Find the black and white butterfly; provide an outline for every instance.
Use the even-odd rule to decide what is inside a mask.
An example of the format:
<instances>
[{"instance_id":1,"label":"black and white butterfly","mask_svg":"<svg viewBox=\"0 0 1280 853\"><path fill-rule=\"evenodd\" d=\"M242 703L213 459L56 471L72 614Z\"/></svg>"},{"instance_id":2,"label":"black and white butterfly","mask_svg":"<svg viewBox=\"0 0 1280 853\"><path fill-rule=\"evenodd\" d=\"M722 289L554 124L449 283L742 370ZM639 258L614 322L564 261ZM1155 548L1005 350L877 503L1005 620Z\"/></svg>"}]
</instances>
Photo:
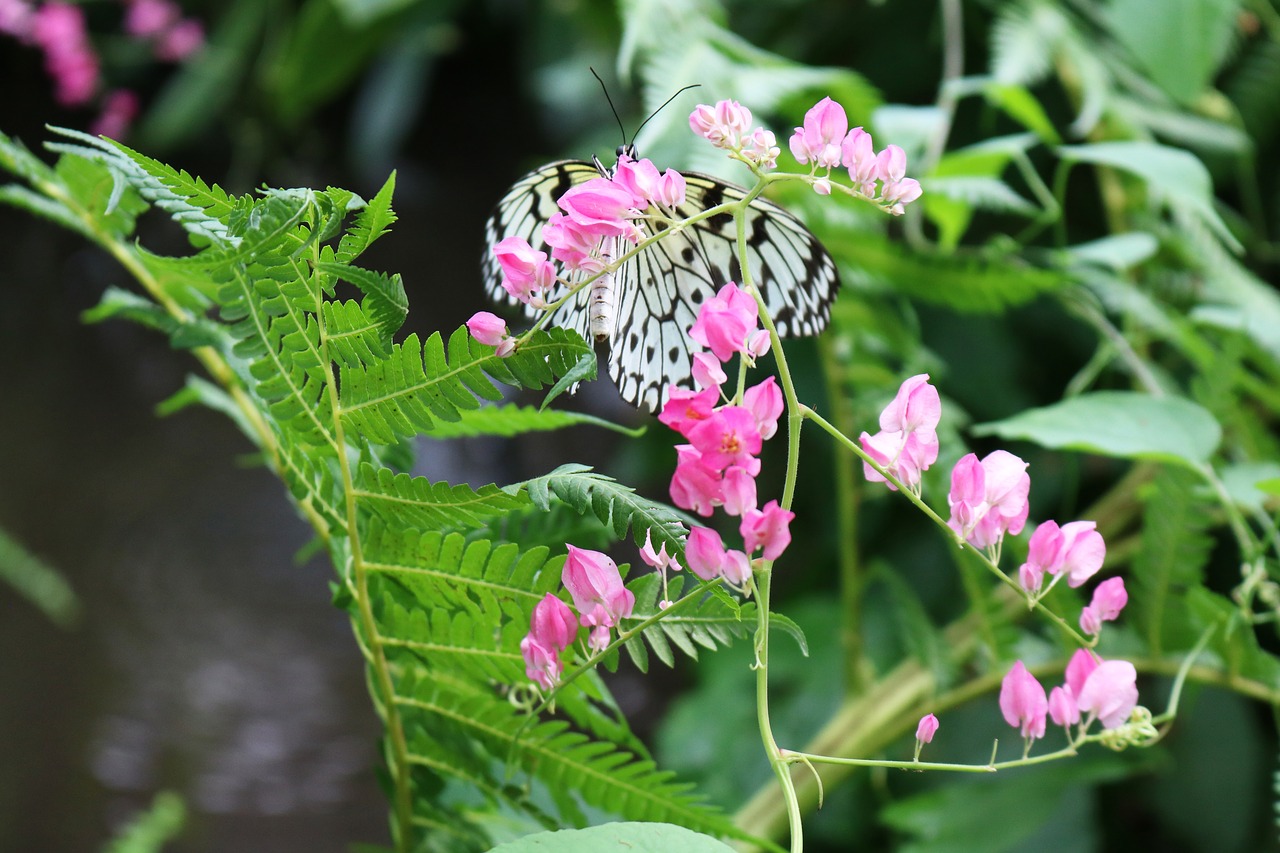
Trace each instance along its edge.
<instances>
[{"instance_id":1,"label":"black and white butterfly","mask_svg":"<svg viewBox=\"0 0 1280 853\"><path fill-rule=\"evenodd\" d=\"M700 305L730 280L742 284L734 218L728 213L706 219L665 236L558 307L549 324L577 330L586 340L592 340L592 298L608 304L595 306L595 313L607 315L604 324L597 320L594 338L609 347L609 372L623 400L654 412L665 402L671 382L692 389L692 353L702 349L689 335ZM799 220L775 204L758 197L748 205L745 222L746 252L754 282L759 289L780 336L812 336L825 328L840 283L835 265L827 251ZM536 249L545 249L540 229L558 209L557 200L571 187L595 177L611 178L614 170L597 161L567 160L549 163L516 180L486 221L486 250L482 261L488 297L499 304L519 304L502 288L503 273L492 251L494 244L510 236L522 237ZM674 211L682 219L746 195L745 189L708 175L686 172L686 201ZM618 257L632 245L619 239L619 246L603 247L602 257ZM538 317L539 311L524 306L527 317ZM633 155L630 146L621 146L617 154Z\"/></svg>"}]
</instances>

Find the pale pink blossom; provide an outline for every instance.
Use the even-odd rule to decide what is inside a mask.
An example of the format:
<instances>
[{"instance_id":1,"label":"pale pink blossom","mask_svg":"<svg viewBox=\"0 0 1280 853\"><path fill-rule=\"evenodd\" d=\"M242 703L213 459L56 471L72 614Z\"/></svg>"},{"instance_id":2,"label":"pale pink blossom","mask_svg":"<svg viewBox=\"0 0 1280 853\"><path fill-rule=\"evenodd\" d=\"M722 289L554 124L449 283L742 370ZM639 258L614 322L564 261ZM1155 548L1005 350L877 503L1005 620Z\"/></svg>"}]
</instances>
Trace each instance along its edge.
<instances>
[{"instance_id":1,"label":"pale pink blossom","mask_svg":"<svg viewBox=\"0 0 1280 853\"><path fill-rule=\"evenodd\" d=\"M997 450L980 460L972 452L960 459L953 470L948 501L951 508L950 527L977 549L998 546L1006 532L1016 534L1021 531L1027 518L1030 481L1026 471L1027 463L1005 450Z\"/></svg>"},{"instance_id":2,"label":"pale pink blossom","mask_svg":"<svg viewBox=\"0 0 1280 853\"><path fill-rule=\"evenodd\" d=\"M707 139L716 147L730 149L739 147L742 137L751 126L751 112L736 101L722 100L713 106L700 104L694 109L689 118L690 127L698 135Z\"/></svg>"},{"instance_id":3,"label":"pale pink blossom","mask_svg":"<svg viewBox=\"0 0 1280 853\"><path fill-rule=\"evenodd\" d=\"M1019 728L1023 737L1030 741L1044 736L1048 703L1044 689L1035 677L1028 672L1023 663L1019 659L1003 679L999 699L999 705L1005 720L1009 725Z\"/></svg>"},{"instance_id":4,"label":"pale pink blossom","mask_svg":"<svg viewBox=\"0 0 1280 853\"><path fill-rule=\"evenodd\" d=\"M618 160L612 180L616 184L626 189L638 201L648 202L654 198L660 177L657 167L647 157L636 161L623 154Z\"/></svg>"},{"instance_id":5,"label":"pale pink blossom","mask_svg":"<svg viewBox=\"0 0 1280 853\"><path fill-rule=\"evenodd\" d=\"M714 388L718 391L721 385L727 381L727 376L720 361L711 353L700 351L693 354L692 359L692 374L695 384L702 389Z\"/></svg>"},{"instance_id":6,"label":"pale pink blossom","mask_svg":"<svg viewBox=\"0 0 1280 853\"><path fill-rule=\"evenodd\" d=\"M634 595L623 586L618 567L611 558L600 552L568 545L568 556L562 570L562 582L573 598L582 625L595 627L591 634L590 644L593 649L599 650L608 644L608 629L631 614L634 604Z\"/></svg>"},{"instance_id":7,"label":"pale pink blossom","mask_svg":"<svg viewBox=\"0 0 1280 853\"><path fill-rule=\"evenodd\" d=\"M590 274L598 273L604 269L604 263L595 252L599 243L599 238L583 228L562 212L555 212L545 223L541 232L543 240L551 250L551 257L565 265L568 269L580 271Z\"/></svg>"},{"instance_id":8,"label":"pale pink blossom","mask_svg":"<svg viewBox=\"0 0 1280 853\"><path fill-rule=\"evenodd\" d=\"M776 168L780 149L777 144L776 138L772 131L757 127L743 141L743 157L765 170L771 170Z\"/></svg>"},{"instance_id":9,"label":"pale pink blossom","mask_svg":"<svg viewBox=\"0 0 1280 853\"><path fill-rule=\"evenodd\" d=\"M506 322L490 312L482 311L473 315L466 323L468 330L474 339L483 344L497 347L508 335Z\"/></svg>"},{"instance_id":10,"label":"pale pink blossom","mask_svg":"<svg viewBox=\"0 0 1280 853\"><path fill-rule=\"evenodd\" d=\"M657 184L652 200L658 204L669 209L673 209L685 202L687 187L687 183L683 175L677 171L670 168L664 171Z\"/></svg>"},{"instance_id":11,"label":"pale pink blossom","mask_svg":"<svg viewBox=\"0 0 1280 853\"><path fill-rule=\"evenodd\" d=\"M782 392L773 376L769 376L764 381L745 390L741 405L752 414L758 427L762 439L767 440L777 433L778 420L784 410L784 401Z\"/></svg>"},{"instance_id":12,"label":"pale pink blossom","mask_svg":"<svg viewBox=\"0 0 1280 853\"><path fill-rule=\"evenodd\" d=\"M923 193L917 180L905 177L906 156L902 149L895 145L889 145L876 157L877 170L882 182L880 197L881 202L887 205L890 213L900 215L904 213L904 205L918 198Z\"/></svg>"},{"instance_id":13,"label":"pale pink blossom","mask_svg":"<svg viewBox=\"0 0 1280 853\"><path fill-rule=\"evenodd\" d=\"M1075 698L1069 686L1055 686L1050 692L1048 699L1048 710L1049 718L1058 726L1066 727L1077 724L1080 719L1080 715Z\"/></svg>"},{"instance_id":14,"label":"pale pink blossom","mask_svg":"<svg viewBox=\"0 0 1280 853\"><path fill-rule=\"evenodd\" d=\"M546 252L535 250L523 237L509 236L494 245L492 251L503 273L502 286L510 295L523 303L528 304L534 295L551 286L555 280L554 266L548 261Z\"/></svg>"},{"instance_id":15,"label":"pale pink blossom","mask_svg":"<svg viewBox=\"0 0 1280 853\"><path fill-rule=\"evenodd\" d=\"M1093 714L1099 719L1105 729L1114 729L1126 723L1137 704L1136 670L1132 663L1120 659L1101 662L1086 679L1077 699L1078 708L1082 713Z\"/></svg>"},{"instance_id":16,"label":"pale pink blossom","mask_svg":"<svg viewBox=\"0 0 1280 853\"><path fill-rule=\"evenodd\" d=\"M939 722L937 718L934 714L930 713L921 718L918 724L916 732L916 740L922 744L927 744L931 742L939 727Z\"/></svg>"},{"instance_id":17,"label":"pale pink blossom","mask_svg":"<svg viewBox=\"0 0 1280 853\"><path fill-rule=\"evenodd\" d=\"M1062 556L1060 570L1067 575L1068 586L1075 588L1083 584L1100 569L1105 558L1105 543L1101 534L1097 532L1095 521L1073 521L1062 526Z\"/></svg>"},{"instance_id":18,"label":"pale pink blossom","mask_svg":"<svg viewBox=\"0 0 1280 853\"><path fill-rule=\"evenodd\" d=\"M802 127L797 127L789 142L792 153L800 164L814 163L818 167L830 168L839 166L841 161L841 146L848 130L848 120L843 107L825 96L821 101L807 111Z\"/></svg>"},{"instance_id":19,"label":"pale pink blossom","mask_svg":"<svg viewBox=\"0 0 1280 853\"><path fill-rule=\"evenodd\" d=\"M752 574L750 558L741 551L734 549L726 550L725 558L722 567L722 574L729 585L740 588L744 588Z\"/></svg>"},{"instance_id":20,"label":"pale pink blossom","mask_svg":"<svg viewBox=\"0 0 1280 853\"><path fill-rule=\"evenodd\" d=\"M758 358L768 353L771 347L772 338L767 330L763 329L758 329L748 335L746 347L746 354L753 358Z\"/></svg>"},{"instance_id":21,"label":"pale pink blossom","mask_svg":"<svg viewBox=\"0 0 1280 853\"><path fill-rule=\"evenodd\" d=\"M26 0L0 0L0 33L11 35L21 42L28 43L32 40L35 8Z\"/></svg>"},{"instance_id":22,"label":"pale pink blossom","mask_svg":"<svg viewBox=\"0 0 1280 853\"><path fill-rule=\"evenodd\" d=\"M181 10L176 4L165 0L127 0L123 28L128 35L140 38L147 38L160 35L178 22L181 17Z\"/></svg>"},{"instance_id":23,"label":"pale pink blossom","mask_svg":"<svg viewBox=\"0 0 1280 853\"><path fill-rule=\"evenodd\" d=\"M758 548L763 548L763 559L770 561L776 560L790 543L789 523L795 518L795 513L781 508L776 500L772 500L760 509L751 509L743 513L739 531L743 538L746 551L751 554Z\"/></svg>"},{"instance_id":24,"label":"pale pink blossom","mask_svg":"<svg viewBox=\"0 0 1280 853\"><path fill-rule=\"evenodd\" d=\"M864 451L880 465L910 489L915 489L923 473L936 461L939 447L936 429L941 417L941 405L937 389L928 383L929 374L919 374L904 381L893 399L879 415L881 431L873 436L863 432L859 439ZM884 476L864 461L864 476L871 482L887 482ZM891 490L897 488L889 483Z\"/></svg>"},{"instance_id":25,"label":"pale pink blossom","mask_svg":"<svg viewBox=\"0 0 1280 853\"><path fill-rule=\"evenodd\" d=\"M1079 696L1088 677L1097 667L1100 661L1090 650L1081 648L1076 651L1067 665L1064 677L1066 684L1073 696Z\"/></svg>"},{"instance_id":26,"label":"pale pink blossom","mask_svg":"<svg viewBox=\"0 0 1280 853\"><path fill-rule=\"evenodd\" d=\"M634 238L636 230L631 218L634 208L643 201L624 186L599 176L571 187L559 199L557 203L571 221L582 231L598 239L606 237L623 237Z\"/></svg>"},{"instance_id":27,"label":"pale pink blossom","mask_svg":"<svg viewBox=\"0 0 1280 853\"><path fill-rule=\"evenodd\" d=\"M678 461L670 483L670 493L673 503L678 507L695 512L704 517L711 517L714 507L722 503L722 487L720 473L710 469L702 463L701 454L693 445L676 445Z\"/></svg>"},{"instance_id":28,"label":"pale pink blossom","mask_svg":"<svg viewBox=\"0 0 1280 853\"><path fill-rule=\"evenodd\" d=\"M878 164L874 150L872 136L861 127L855 127L847 134L841 144L841 164L847 168L855 188L869 198L875 195L875 185L879 175Z\"/></svg>"},{"instance_id":29,"label":"pale pink blossom","mask_svg":"<svg viewBox=\"0 0 1280 853\"><path fill-rule=\"evenodd\" d=\"M63 2L47 2L36 11L32 23L31 38L44 52L46 70L55 81L55 98L63 106L78 106L89 103L97 89L99 80L99 65L97 56L89 42L83 9Z\"/></svg>"},{"instance_id":30,"label":"pale pink blossom","mask_svg":"<svg viewBox=\"0 0 1280 853\"><path fill-rule=\"evenodd\" d=\"M646 530L646 538L645 543L640 550L640 554L645 563L662 572L669 567L674 571L679 571L681 567L677 560L671 555L667 554L665 541L657 552L652 548L651 530Z\"/></svg>"}]
</instances>

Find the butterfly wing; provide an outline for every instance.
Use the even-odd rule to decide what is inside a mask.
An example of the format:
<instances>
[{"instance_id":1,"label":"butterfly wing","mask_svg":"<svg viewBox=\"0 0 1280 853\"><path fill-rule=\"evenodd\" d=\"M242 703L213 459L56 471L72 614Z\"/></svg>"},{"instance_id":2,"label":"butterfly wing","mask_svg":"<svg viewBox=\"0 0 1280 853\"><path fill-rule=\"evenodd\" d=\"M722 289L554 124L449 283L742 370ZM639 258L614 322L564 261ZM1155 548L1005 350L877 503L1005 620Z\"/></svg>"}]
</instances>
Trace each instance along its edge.
<instances>
[{"instance_id":1,"label":"butterfly wing","mask_svg":"<svg viewBox=\"0 0 1280 853\"><path fill-rule=\"evenodd\" d=\"M700 348L688 335L700 305L728 281L743 282L736 247L737 233L733 216L726 213L697 222L656 242L616 270L613 286L616 299L608 369L624 401L655 412L664 403L670 383L691 387L692 352ZM781 336L813 335L825 328L839 284L836 268L828 253L796 217L765 199L755 198L745 213L746 255L755 282ZM494 209L486 224L486 250L483 260L488 297L499 304L519 305L501 286L502 273L491 248L506 236L521 236L536 248L542 246L541 227L559 209L556 202L568 188L602 174L594 163L577 159L549 163L518 180ZM681 219L745 196L745 189L709 176L689 172L686 177L686 201L675 211ZM590 341L590 291L588 287L556 310L549 323L575 330ZM537 317L538 311L522 305L526 317Z\"/></svg>"},{"instance_id":2,"label":"butterfly wing","mask_svg":"<svg viewBox=\"0 0 1280 853\"><path fill-rule=\"evenodd\" d=\"M688 335L700 305L728 281L742 282L735 221L728 213L703 220L659 240L618 270L616 285L619 300L616 331L612 337L609 369L623 399L654 412L665 402L669 383L691 387L692 353L700 348ZM835 264L820 242L793 215L767 200L755 198L745 212L746 259L781 337L815 335L825 327L840 284ZM745 196L746 190L708 175L686 174L686 201L675 211L681 219Z\"/></svg>"}]
</instances>

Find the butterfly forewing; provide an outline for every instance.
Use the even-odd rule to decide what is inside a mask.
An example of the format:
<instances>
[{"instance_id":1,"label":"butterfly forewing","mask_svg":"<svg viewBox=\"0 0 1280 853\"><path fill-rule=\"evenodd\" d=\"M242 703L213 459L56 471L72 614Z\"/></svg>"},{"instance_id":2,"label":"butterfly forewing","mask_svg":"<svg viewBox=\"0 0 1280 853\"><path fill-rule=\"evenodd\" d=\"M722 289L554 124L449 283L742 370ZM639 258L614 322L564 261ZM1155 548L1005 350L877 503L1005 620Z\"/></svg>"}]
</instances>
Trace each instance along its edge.
<instances>
[{"instance_id":1,"label":"butterfly forewing","mask_svg":"<svg viewBox=\"0 0 1280 853\"><path fill-rule=\"evenodd\" d=\"M728 281L744 281L736 250L737 232L733 217L727 213L707 218L664 236L620 266L613 278L614 326L609 334L609 372L624 400L654 412L664 403L670 383L691 387L692 352L699 348L689 335L700 305ZM825 327L839 285L835 264L820 243L792 214L759 197L750 203L744 218L746 256L753 276L781 336L814 335ZM595 164L585 161L557 161L520 178L498 205L486 226L487 249L484 262L488 295L497 302L516 304L501 286L502 272L491 251L494 244L508 236L521 236L536 248L542 248L541 227L558 209L556 202L569 187L601 174ZM710 176L686 173L686 201L675 213L683 219L745 196L745 190ZM550 323L574 329L589 340L589 287L557 310ZM538 313L526 307L528 317Z\"/></svg>"}]
</instances>

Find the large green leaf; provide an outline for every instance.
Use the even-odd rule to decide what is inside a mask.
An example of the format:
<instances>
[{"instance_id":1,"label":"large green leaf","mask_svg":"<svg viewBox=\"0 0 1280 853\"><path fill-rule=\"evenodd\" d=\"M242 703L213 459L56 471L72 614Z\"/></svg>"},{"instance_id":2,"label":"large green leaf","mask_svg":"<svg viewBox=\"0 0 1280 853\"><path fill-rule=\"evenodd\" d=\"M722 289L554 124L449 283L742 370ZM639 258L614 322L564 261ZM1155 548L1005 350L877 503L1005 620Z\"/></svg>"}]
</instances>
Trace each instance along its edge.
<instances>
[{"instance_id":1,"label":"large green leaf","mask_svg":"<svg viewBox=\"0 0 1280 853\"><path fill-rule=\"evenodd\" d=\"M1208 461L1220 441L1222 429L1207 410L1187 399L1175 397L1155 397L1137 392L1101 391L1068 399L1049 406L1028 410L1007 419L976 425L973 429L975 436L996 435L1002 438L1027 440L1048 448L1075 450L1123 458L1166 461L1196 468Z\"/></svg>"},{"instance_id":2,"label":"large green leaf","mask_svg":"<svg viewBox=\"0 0 1280 853\"><path fill-rule=\"evenodd\" d=\"M725 853L734 849L717 840L676 825L661 823L619 822L578 830L564 830L534 834L494 847L489 853L606 853L613 850L619 853Z\"/></svg>"}]
</instances>

